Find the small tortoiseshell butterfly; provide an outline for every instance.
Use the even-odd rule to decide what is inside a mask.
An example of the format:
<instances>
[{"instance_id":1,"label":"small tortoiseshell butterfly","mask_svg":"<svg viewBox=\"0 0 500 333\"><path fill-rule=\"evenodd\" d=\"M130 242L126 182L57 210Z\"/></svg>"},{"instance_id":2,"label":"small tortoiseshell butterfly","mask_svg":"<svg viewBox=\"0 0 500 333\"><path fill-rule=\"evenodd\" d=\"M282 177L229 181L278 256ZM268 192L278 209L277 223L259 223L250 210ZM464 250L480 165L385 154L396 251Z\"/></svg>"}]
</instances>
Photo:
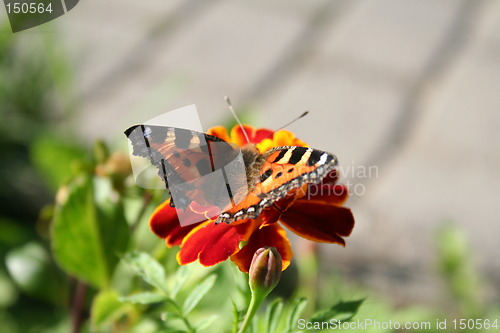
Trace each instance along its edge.
<instances>
[{"instance_id":1,"label":"small tortoiseshell butterfly","mask_svg":"<svg viewBox=\"0 0 500 333\"><path fill-rule=\"evenodd\" d=\"M240 219L257 218L262 211L287 195L291 190L296 189L307 183L318 184L337 164L337 158L329 153L311 148L296 146L275 147L261 154L257 150L254 144L249 144L241 148L214 136L182 128L147 125L135 125L126 130L125 134L132 143L134 155L147 158L158 168L159 174L172 194L173 186L185 184L181 193L175 193L175 202L171 199L171 206L184 210L194 201L203 206L217 206L220 212L215 223L224 222L228 224ZM225 181L217 183L203 181L203 177L223 168ZM243 172L226 167L239 158L242 159ZM222 190L229 194L231 202L221 202L219 194Z\"/></svg>"}]
</instances>

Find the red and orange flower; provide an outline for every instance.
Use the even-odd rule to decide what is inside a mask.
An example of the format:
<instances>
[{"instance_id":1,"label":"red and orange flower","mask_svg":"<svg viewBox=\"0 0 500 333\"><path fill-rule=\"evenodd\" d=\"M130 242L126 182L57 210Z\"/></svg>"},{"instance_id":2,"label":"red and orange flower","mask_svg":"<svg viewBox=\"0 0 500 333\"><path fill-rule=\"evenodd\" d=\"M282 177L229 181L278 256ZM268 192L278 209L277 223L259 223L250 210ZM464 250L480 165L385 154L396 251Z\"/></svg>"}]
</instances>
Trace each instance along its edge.
<instances>
[{"instance_id":1,"label":"red and orange flower","mask_svg":"<svg viewBox=\"0 0 500 333\"><path fill-rule=\"evenodd\" d=\"M348 191L346 186L337 184L337 173L335 169L318 185L306 185L294 191L292 195L278 201L275 206L268 207L255 219L240 220L228 225L223 223L216 225L210 220L183 227L180 226L175 209L170 207L168 199L156 209L150 219L150 226L154 233L165 240L167 246L181 246L180 250L177 254L177 261L182 265L198 260L203 266L212 266L230 258L243 272L248 272L254 253L261 247L275 247L281 255L283 271L289 266L292 256L291 246L282 225L301 237L317 242L345 244L343 237L349 236L354 226L354 218L349 208L341 207L347 198ZM250 126L244 126L250 142L255 144L260 153L274 147L283 146L307 146L304 142L296 138L294 134L286 130L272 131L265 129L256 129ZM224 127L214 127L207 133L242 147L248 143L240 127L234 126L229 135Z\"/></svg>"}]
</instances>

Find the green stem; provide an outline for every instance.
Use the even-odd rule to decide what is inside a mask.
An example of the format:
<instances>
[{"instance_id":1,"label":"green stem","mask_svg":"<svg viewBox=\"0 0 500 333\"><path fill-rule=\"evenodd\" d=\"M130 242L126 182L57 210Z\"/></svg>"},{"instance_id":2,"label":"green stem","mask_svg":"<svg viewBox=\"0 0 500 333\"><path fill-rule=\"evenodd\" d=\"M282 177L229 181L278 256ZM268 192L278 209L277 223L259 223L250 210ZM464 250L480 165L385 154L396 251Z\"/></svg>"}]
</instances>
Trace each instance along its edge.
<instances>
[{"instance_id":1,"label":"green stem","mask_svg":"<svg viewBox=\"0 0 500 333\"><path fill-rule=\"evenodd\" d=\"M189 332L194 333L196 332L194 328L191 325L188 320L184 315L181 309L175 301L171 299L168 299L167 302L171 304L174 308L177 313L178 317L182 320L186 327L188 331Z\"/></svg>"},{"instance_id":2,"label":"green stem","mask_svg":"<svg viewBox=\"0 0 500 333\"><path fill-rule=\"evenodd\" d=\"M82 282L77 280L76 285L75 291L75 295L73 301L71 312L72 312L72 333L80 333L82 325L84 320L83 315L84 308L85 304L85 300L87 292L87 285Z\"/></svg>"},{"instance_id":3,"label":"green stem","mask_svg":"<svg viewBox=\"0 0 500 333\"><path fill-rule=\"evenodd\" d=\"M152 199L152 197L151 193L146 191L144 194L143 198L143 202L139 212L136 218L130 227L131 231L134 231L137 227L141 221L144 215L147 210L148 206Z\"/></svg>"},{"instance_id":4,"label":"green stem","mask_svg":"<svg viewBox=\"0 0 500 333\"><path fill-rule=\"evenodd\" d=\"M256 293L252 292L252 295L249 306L246 313L244 320L238 332L239 333L244 333L247 329L260 306L266 297L268 295L266 294L260 293L262 292ZM258 294L260 295L255 295Z\"/></svg>"}]
</instances>

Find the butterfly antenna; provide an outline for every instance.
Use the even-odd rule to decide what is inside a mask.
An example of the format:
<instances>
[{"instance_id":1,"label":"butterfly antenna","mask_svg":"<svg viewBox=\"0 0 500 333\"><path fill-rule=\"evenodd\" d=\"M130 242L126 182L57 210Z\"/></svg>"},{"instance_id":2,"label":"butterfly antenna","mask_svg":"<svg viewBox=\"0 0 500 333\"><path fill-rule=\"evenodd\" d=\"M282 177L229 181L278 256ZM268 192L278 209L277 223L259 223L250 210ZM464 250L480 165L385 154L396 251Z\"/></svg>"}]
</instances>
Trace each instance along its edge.
<instances>
[{"instance_id":1,"label":"butterfly antenna","mask_svg":"<svg viewBox=\"0 0 500 333\"><path fill-rule=\"evenodd\" d=\"M250 140L245 130L243 125L237 116L236 113L233 108L230 100L229 97L225 96L224 98L228 106L230 111L239 125L244 135L247 142L248 143L250 143Z\"/></svg>"},{"instance_id":2,"label":"butterfly antenna","mask_svg":"<svg viewBox=\"0 0 500 333\"><path fill-rule=\"evenodd\" d=\"M296 121L306 116L309 112L310 111L306 111L299 116L288 123L282 126L276 130L275 131L275 132L284 128L290 125Z\"/></svg>"},{"instance_id":3,"label":"butterfly antenna","mask_svg":"<svg viewBox=\"0 0 500 333\"><path fill-rule=\"evenodd\" d=\"M276 132L282 129L283 129L291 124L307 115L309 112L310 111L306 111L299 116L286 124L275 130L265 137L266 138L273 137Z\"/></svg>"}]
</instances>

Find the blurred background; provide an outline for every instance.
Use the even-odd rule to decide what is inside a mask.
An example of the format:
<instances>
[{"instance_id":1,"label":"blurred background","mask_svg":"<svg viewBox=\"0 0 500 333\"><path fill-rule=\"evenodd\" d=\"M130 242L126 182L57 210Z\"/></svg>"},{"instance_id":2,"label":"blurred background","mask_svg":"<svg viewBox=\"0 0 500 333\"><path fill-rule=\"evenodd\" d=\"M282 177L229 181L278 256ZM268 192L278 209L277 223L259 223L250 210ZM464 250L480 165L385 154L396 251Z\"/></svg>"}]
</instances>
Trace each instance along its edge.
<instances>
[{"instance_id":1,"label":"blurred background","mask_svg":"<svg viewBox=\"0 0 500 333\"><path fill-rule=\"evenodd\" d=\"M97 139L104 139L117 149L127 149L123 130L167 111L196 103L204 129L231 121L223 96L228 95L245 121L255 126L277 129L308 109L311 114L287 127L311 146L337 154L344 182L348 182L353 193L346 205L353 210L357 224L345 248L329 245L321 247L321 269L369 291L396 306L414 305L441 306L453 302L449 286L455 272L461 276L451 293L472 292L479 302L500 303L500 202L500 151L500 2L492 0L379 0L319 0L272 3L264 1L174 1L83 0L69 13L46 25L12 34L4 10L0 11L0 149L2 161L0 168L1 224L0 315L14 322L20 306L62 302L57 295L43 293L23 278L30 269L48 274L42 281L66 280L45 266L54 264L47 250L48 236L43 207L52 202L61 175L71 169L71 159L80 155ZM55 163L49 149L56 149L68 163Z\"/></svg>"}]
</instances>

